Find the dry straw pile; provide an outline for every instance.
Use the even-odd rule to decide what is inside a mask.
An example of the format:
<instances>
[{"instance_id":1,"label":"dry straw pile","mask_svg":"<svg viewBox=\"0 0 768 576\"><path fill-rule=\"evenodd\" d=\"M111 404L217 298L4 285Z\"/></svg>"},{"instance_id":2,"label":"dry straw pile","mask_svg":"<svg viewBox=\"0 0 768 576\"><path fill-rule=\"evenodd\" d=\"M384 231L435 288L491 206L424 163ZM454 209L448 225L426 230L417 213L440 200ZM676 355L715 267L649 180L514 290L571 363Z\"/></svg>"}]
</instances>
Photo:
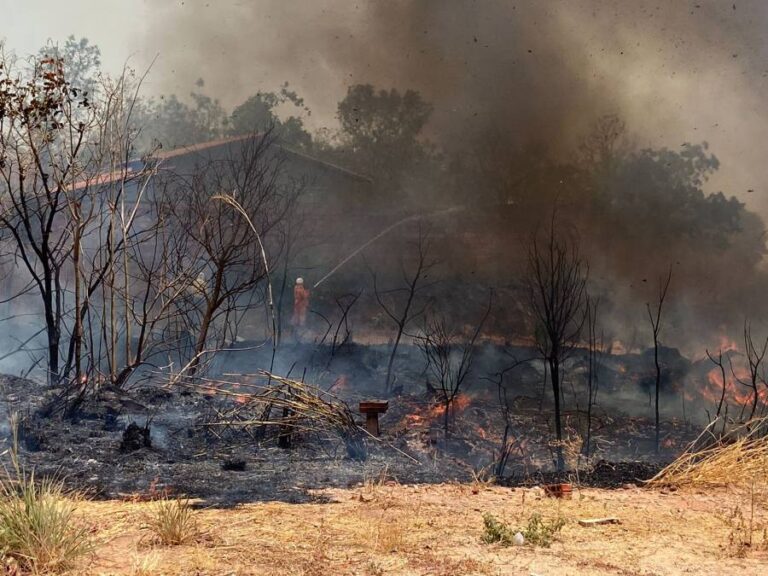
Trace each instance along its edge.
<instances>
[{"instance_id":1,"label":"dry straw pile","mask_svg":"<svg viewBox=\"0 0 768 576\"><path fill-rule=\"evenodd\" d=\"M714 436L714 421L702 434L682 455L648 482L650 487L717 487L721 486L748 487L768 483L768 416L747 422L724 435Z\"/></svg>"}]
</instances>

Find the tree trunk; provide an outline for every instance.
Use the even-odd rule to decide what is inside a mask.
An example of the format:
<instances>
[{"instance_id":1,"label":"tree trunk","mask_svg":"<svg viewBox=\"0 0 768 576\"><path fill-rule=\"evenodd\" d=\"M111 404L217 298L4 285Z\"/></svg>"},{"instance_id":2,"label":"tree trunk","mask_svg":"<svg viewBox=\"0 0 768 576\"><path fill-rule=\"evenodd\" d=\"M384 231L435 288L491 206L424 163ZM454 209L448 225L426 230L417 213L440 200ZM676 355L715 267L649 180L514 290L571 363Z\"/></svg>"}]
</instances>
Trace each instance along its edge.
<instances>
[{"instance_id":1,"label":"tree trunk","mask_svg":"<svg viewBox=\"0 0 768 576\"><path fill-rule=\"evenodd\" d=\"M208 306L202 321L195 347L194 353L195 355L190 365L189 372L189 376L194 376L196 373L200 363L200 356L205 349L207 335L211 322L214 310L211 306Z\"/></svg>"},{"instance_id":2,"label":"tree trunk","mask_svg":"<svg viewBox=\"0 0 768 576\"><path fill-rule=\"evenodd\" d=\"M385 389L388 394L391 390L391 384L392 372L393 366L399 345L402 337L404 326L400 325L398 330L394 344L390 356L388 363L386 377Z\"/></svg>"},{"instance_id":3,"label":"tree trunk","mask_svg":"<svg viewBox=\"0 0 768 576\"><path fill-rule=\"evenodd\" d=\"M557 446L556 447L557 471L562 472L565 467L563 454L562 437L561 412L560 395L560 364L558 358L554 357L549 360L550 368L550 372L554 398L555 406L555 425Z\"/></svg>"},{"instance_id":4,"label":"tree trunk","mask_svg":"<svg viewBox=\"0 0 768 576\"><path fill-rule=\"evenodd\" d=\"M73 261L75 289L75 327L73 336L75 340L75 377L76 387L82 384L83 369L82 371L82 364L83 320L81 316L81 300L80 263L80 238L81 232L79 207L76 203L73 209L74 213L73 256Z\"/></svg>"},{"instance_id":5,"label":"tree trunk","mask_svg":"<svg viewBox=\"0 0 768 576\"><path fill-rule=\"evenodd\" d=\"M51 291L44 295L44 311L45 317L49 359L48 366L50 383L57 384L59 379L59 347L60 335L53 308ZM50 288L50 279L45 279L46 289Z\"/></svg>"},{"instance_id":6,"label":"tree trunk","mask_svg":"<svg viewBox=\"0 0 768 576\"><path fill-rule=\"evenodd\" d=\"M661 371L658 355L658 341L654 336L654 359L656 371L655 392L655 451L657 455L660 450L660 423L659 400L660 391Z\"/></svg>"},{"instance_id":7,"label":"tree trunk","mask_svg":"<svg viewBox=\"0 0 768 576\"><path fill-rule=\"evenodd\" d=\"M449 434L449 424L450 412L452 404L452 399L447 401L445 405L444 422L444 436L447 441Z\"/></svg>"},{"instance_id":8,"label":"tree trunk","mask_svg":"<svg viewBox=\"0 0 768 576\"><path fill-rule=\"evenodd\" d=\"M594 344L590 335L590 346L588 358L588 397L587 414L586 437L585 444L582 451L587 458L589 458L591 449L591 436L592 414L593 399L594 377L595 364L594 355Z\"/></svg>"}]
</instances>

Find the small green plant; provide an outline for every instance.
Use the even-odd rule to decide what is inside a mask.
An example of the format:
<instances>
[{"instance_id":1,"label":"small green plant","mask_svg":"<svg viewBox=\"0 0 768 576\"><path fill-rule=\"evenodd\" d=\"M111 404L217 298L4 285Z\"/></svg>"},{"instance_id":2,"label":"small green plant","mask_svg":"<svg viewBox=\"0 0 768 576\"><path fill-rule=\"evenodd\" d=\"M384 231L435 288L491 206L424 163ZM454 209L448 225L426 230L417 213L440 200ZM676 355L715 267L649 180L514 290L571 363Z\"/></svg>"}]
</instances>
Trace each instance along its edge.
<instances>
[{"instance_id":1,"label":"small green plant","mask_svg":"<svg viewBox=\"0 0 768 576\"><path fill-rule=\"evenodd\" d=\"M523 535L525 543L535 546L549 547L556 536L566 523L564 518L560 517L546 522L539 513L532 513L525 528L518 530L512 528L507 524L497 519L490 513L486 513L483 517L484 525L483 542L490 544L497 542L505 546L512 545L514 535L519 532Z\"/></svg>"},{"instance_id":2,"label":"small green plant","mask_svg":"<svg viewBox=\"0 0 768 576\"><path fill-rule=\"evenodd\" d=\"M503 545L511 545L513 537L515 533L507 524L498 520L490 513L483 514L484 530L482 540L485 544L500 543Z\"/></svg>"},{"instance_id":3,"label":"small green plant","mask_svg":"<svg viewBox=\"0 0 768 576\"><path fill-rule=\"evenodd\" d=\"M72 567L80 557L90 552L92 548L86 528L77 526L75 517L77 494L67 493L62 482L55 479L36 480L34 472L27 472L20 463L18 452L18 420L15 414L10 417L13 434L13 444L7 452L11 462L10 469L3 465L3 471L0 475L0 555L3 559L5 569L10 572L9 567L18 567L21 571L35 573L60 571Z\"/></svg>"},{"instance_id":4,"label":"small green plant","mask_svg":"<svg viewBox=\"0 0 768 576\"><path fill-rule=\"evenodd\" d=\"M564 518L559 516L552 520L544 521L539 513L533 513L529 519L527 527L522 531L525 541L535 546L549 547L557 533L559 533L566 523Z\"/></svg>"},{"instance_id":5,"label":"small green plant","mask_svg":"<svg viewBox=\"0 0 768 576\"><path fill-rule=\"evenodd\" d=\"M197 526L191 502L185 498L179 498L171 499L165 498L156 502L151 515L147 523L147 527L157 538L161 544L170 546L184 544L194 539L197 535Z\"/></svg>"}]
</instances>

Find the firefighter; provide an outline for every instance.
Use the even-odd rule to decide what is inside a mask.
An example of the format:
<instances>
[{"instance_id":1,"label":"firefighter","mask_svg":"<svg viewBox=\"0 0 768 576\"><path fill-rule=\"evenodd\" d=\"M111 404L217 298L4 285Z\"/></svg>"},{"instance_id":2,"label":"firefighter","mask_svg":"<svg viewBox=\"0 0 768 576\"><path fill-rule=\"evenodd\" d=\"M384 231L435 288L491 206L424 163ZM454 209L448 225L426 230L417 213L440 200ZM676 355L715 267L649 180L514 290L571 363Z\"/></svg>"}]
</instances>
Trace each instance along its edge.
<instances>
[{"instance_id":1,"label":"firefighter","mask_svg":"<svg viewBox=\"0 0 768 576\"><path fill-rule=\"evenodd\" d=\"M304 287L304 283L303 278L297 278L294 289L294 303L292 323L295 327L304 327L306 323L306 316L309 305L310 291Z\"/></svg>"}]
</instances>

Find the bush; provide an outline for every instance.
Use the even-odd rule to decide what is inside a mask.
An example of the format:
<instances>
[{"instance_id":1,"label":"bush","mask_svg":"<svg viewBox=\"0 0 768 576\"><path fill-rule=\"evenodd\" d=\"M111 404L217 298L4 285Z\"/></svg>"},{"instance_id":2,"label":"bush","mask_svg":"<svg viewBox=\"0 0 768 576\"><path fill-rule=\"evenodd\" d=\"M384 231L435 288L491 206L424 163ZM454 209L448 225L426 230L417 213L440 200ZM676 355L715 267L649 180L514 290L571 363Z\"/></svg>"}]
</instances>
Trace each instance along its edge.
<instances>
[{"instance_id":1,"label":"bush","mask_svg":"<svg viewBox=\"0 0 768 576\"><path fill-rule=\"evenodd\" d=\"M484 532L482 538L482 542L489 544L498 542L504 545L512 545L512 539L515 533L508 525L498 520L490 513L486 513L483 517L484 527Z\"/></svg>"},{"instance_id":2,"label":"bush","mask_svg":"<svg viewBox=\"0 0 768 576\"><path fill-rule=\"evenodd\" d=\"M155 535L163 545L181 545L194 539L197 534L197 527L194 516L194 511L189 500L185 498L177 499L164 499L157 502L151 516L148 521L148 527Z\"/></svg>"},{"instance_id":3,"label":"bush","mask_svg":"<svg viewBox=\"0 0 768 576\"><path fill-rule=\"evenodd\" d=\"M23 571L36 573L45 572L56 572L72 567L77 559L91 551L91 545L86 528L78 527L75 520L76 502L72 494L67 494L62 483L58 480L48 479L37 482L33 473L27 474L19 463L16 438L14 438L14 447L9 451L13 467L0 476L0 554L8 566L15 564Z\"/></svg>"},{"instance_id":4,"label":"bush","mask_svg":"<svg viewBox=\"0 0 768 576\"><path fill-rule=\"evenodd\" d=\"M555 535L565 526L565 520L561 517L548 521L543 520L539 512L531 515L525 528L521 529L514 529L505 523L498 520L489 512L483 515L484 527L482 541L489 544L497 542L505 546L512 545L514 535L519 532L523 535L526 543L534 546L549 547L554 539Z\"/></svg>"},{"instance_id":5,"label":"bush","mask_svg":"<svg viewBox=\"0 0 768 576\"><path fill-rule=\"evenodd\" d=\"M544 521L539 513L533 513L529 519L528 525L522 532L527 542L535 546L549 547L557 533L559 533L565 524L565 519L559 516L555 519L548 521Z\"/></svg>"}]
</instances>

